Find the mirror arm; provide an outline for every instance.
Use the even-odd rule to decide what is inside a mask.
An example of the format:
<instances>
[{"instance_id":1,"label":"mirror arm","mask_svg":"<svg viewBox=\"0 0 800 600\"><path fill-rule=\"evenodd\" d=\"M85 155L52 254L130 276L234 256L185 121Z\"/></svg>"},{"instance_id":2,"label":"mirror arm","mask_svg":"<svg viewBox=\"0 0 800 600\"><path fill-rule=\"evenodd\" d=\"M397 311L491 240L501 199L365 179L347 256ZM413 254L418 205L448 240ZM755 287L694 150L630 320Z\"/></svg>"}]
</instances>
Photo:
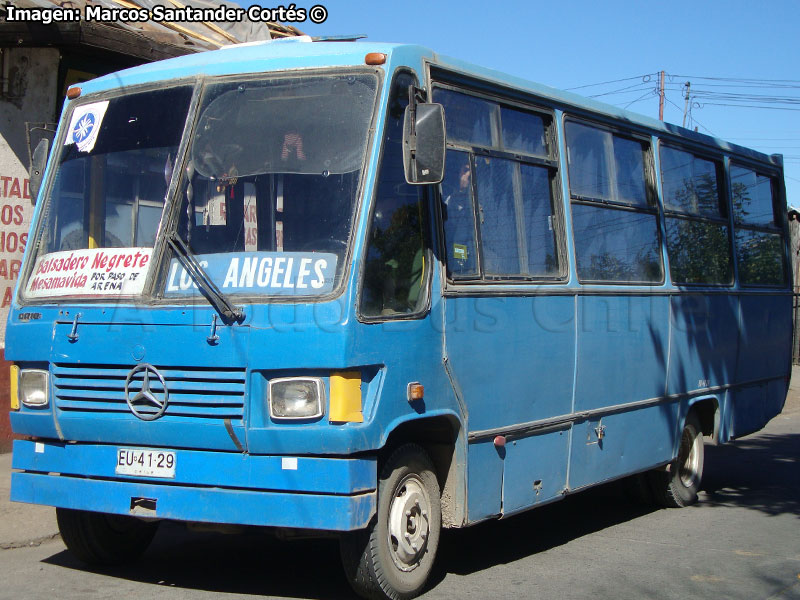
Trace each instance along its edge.
<instances>
[{"instance_id":1,"label":"mirror arm","mask_svg":"<svg viewBox=\"0 0 800 600\"><path fill-rule=\"evenodd\" d=\"M411 158L412 164L416 165L417 138L416 129L416 123L417 107L418 103L425 102L427 94L423 88L419 88L412 84L408 87L409 97L409 102L408 107L410 118L410 134L407 140L407 146Z\"/></svg>"},{"instance_id":2,"label":"mirror arm","mask_svg":"<svg viewBox=\"0 0 800 600\"><path fill-rule=\"evenodd\" d=\"M413 84L409 86L409 109L411 113L412 120L411 121L411 132L412 136L416 137L416 108L418 103L424 103L426 100L427 94L424 88L415 87Z\"/></svg>"}]
</instances>

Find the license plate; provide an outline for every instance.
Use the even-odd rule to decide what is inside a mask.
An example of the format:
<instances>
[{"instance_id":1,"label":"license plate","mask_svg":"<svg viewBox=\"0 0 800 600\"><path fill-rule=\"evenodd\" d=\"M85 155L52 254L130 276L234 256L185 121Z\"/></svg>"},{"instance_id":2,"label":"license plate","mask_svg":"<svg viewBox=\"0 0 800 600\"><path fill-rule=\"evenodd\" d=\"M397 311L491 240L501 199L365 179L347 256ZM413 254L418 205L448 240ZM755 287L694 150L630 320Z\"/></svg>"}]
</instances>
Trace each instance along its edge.
<instances>
[{"instance_id":1,"label":"license plate","mask_svg":"<svg viewBox=\"0 0 800 600\"><path fill-rule=\"evenodd\" d=\"M175 452L156 450L146 450L119 448L117 452L115 474L164 478L175 478L176 458Z\"/></svg>"}]
</instances>

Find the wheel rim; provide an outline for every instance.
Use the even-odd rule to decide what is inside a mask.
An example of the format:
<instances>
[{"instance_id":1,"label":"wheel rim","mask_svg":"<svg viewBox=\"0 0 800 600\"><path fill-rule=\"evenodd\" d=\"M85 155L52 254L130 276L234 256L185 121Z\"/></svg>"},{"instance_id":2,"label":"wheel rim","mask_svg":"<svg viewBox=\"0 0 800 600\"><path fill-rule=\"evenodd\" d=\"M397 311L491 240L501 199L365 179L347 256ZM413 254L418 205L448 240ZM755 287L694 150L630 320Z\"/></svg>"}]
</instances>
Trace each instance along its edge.
<instances>
[{"instance_id":1,"label":"wheel rim","mask_svg":"<svg viewBox=\"0 0 800 600\"><path fill-rule=\"evenodd\" d=\"M403 571L411 571L419 565L420 560L426 549L428 537L430 532L430 514L431 506L430 499L423 483L417 475L412 474L403 479L396 489L391 504L389 513L388 542L391 557L396 566Z\"/></svg>"},{"instance_id":2,"label":"wheel rim","mask_svg":"<svg viewBox=\"0 0 800 600\"><path fill-rule=\"evenodd\" d=\"M688 430L684 430L681 442L681 446L679 456L679 478L684 487L691 488L699 484L700 476L699 470L700 466L700 459L702 450L699 446L703 443L700 435L692 436Z\"/></svg>"}]
</instances>

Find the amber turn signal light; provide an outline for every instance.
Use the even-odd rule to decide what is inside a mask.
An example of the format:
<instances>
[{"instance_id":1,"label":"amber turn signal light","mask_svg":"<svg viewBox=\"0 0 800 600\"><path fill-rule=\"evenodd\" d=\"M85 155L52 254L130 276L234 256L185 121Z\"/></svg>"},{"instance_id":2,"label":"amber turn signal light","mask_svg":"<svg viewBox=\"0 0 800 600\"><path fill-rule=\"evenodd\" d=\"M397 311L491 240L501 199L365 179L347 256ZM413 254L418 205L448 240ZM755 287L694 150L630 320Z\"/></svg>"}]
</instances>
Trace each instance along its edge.
<instances>
[{"instance_id":1,"label":"amber turn signal light","mask_svg":"<svg viewBox=\"0 0 800 600\"><path fill-rule=\"evenodd\" d=\"M366 54L365 59L365 63L368 65L381 65L385 64L386 60L386 54L377 52L374 52Z\"/></svg>"},{"instance_id":2,"label":"amber turn signal light","mask_svg":"<svg viewBox=\"0 0 800 600\"><path fill-rule=\"evenodd\" d=\"M423 400L424 396L424 386L418 382L413 382L408 384L407 389L407 398L409 402Z\"/></svg>"}]
</instances>

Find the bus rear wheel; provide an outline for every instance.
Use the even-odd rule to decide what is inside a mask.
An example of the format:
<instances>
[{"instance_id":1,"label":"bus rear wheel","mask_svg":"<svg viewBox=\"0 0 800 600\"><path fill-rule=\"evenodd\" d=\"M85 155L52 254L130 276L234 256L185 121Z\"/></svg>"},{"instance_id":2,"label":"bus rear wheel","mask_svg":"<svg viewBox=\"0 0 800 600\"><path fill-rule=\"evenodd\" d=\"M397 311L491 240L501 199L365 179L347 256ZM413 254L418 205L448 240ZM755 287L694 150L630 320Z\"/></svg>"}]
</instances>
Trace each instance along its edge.
<instances>
[{"instance_id":1,"label":"bus rear wheel","mask_svg":"<svg viewBox=\"0 0 800 600\"><path fill-rule=\"evenodd\" d=\"M146 522L132 517L61 508L57 508L56 513L59 530L65 545L80 561L92 565L117 565L132 561L140 556L150 544L158 528L158 522Z\"/></svg>"},{"instance_id":2,"label":"bus rear wheel","mask_svg":"<svg viewBox=\"0 0 800 600\"><path fill-rule=\"evenodd\" d=\"M439 486L431 461L423 449L415 444L407 444L394 451L382 468L378 488L378 505L376 514L367 530L347 534L341 538L342 561L350 584L360 596L371 599L407 600L420 594L425 586L433 564L438 546L441 527L441 510Z\"/></svg>"},{"instance_id":3,"label":"bus rear wheel","mask_svg":"<svg viewBox=\"0 0 800 600\"><path fill-rule=\"evenodd\" d=\"M658 503L666 507L684 507L696 503L702 479L704 463L704 445L701 427L696 415L692 412L687 416L682 433L677 457L669 466L668 471L660 471L651 473L651 481L655 498Z\"/></svg>"}]
</instances>

